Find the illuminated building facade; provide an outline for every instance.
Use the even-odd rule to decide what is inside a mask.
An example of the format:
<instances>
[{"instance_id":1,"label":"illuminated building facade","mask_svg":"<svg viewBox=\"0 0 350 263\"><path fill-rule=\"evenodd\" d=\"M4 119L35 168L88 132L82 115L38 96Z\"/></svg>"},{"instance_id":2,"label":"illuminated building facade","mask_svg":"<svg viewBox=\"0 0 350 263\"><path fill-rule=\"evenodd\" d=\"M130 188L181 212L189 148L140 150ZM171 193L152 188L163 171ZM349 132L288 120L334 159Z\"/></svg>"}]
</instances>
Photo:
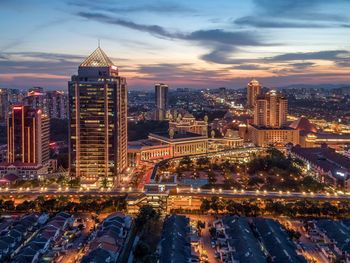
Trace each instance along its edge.
<instances>
[{"instance_id":1,"label":"illuminated building facade","mask_svg":"<svg viewBox=\"0 0 350 263\"><path fill-rule=\"evenodd\" d=\"M266 147L270 145L283 146L288 143L299 144L299 131L295 129L286 126L287 122L288 102L281 93L271 90L265 94L257 96L254 108L254 120L252 125L248 125L248 139L258 146ZM241 131L243 133L243 127Z\"/></svg>"},{"instance_id":2,"label":"illuminated building facade","mask_svg":"<svg viewBox=\"0 0 350 263\"><path fill-rule=\"evenodd\" d=\"M9 105L9 97L8 90L3 88L0 88L0 123L5 123L6 121L7 114Z\"/></svg>"},{"instance_id":3,"label":"illuminated building facade","mask_svg":"<svg viewBox=\"0 0 350 263\"><path fill-rule=\"evenodd\" d=\"M287 99L283 97L281 93L274 91L276 90L272 90L263 95L259 95L256 99L256 102L254 106L254 125L259 127L280 128L286 125L287 121L288 103Z\"/></svg>"},{"instance_id":4,"label":"illuminated building facade","mask_svg":"<svg viewBox=\"0 0 350 263\"><path fill-rule=\"evenodd\" d=\"M233 130L228 128L225 134L222 138L210 138L209 141L209 151L214 151L227 150L235 148L242 147L244 143L244 139L239 136L239 131Z\"/></svg>"},{"instance_id":5,"label":"illuminated building facade","mask_svg":"<svg viewBox=\"0 0 350 263\"><path fill-rule=\"evenodd\" d=\"M203 136L207 136L208 134L208 120L206 116L203 120L196 120L194 116L192 114L186 113L183 117L179 114L176 118L171 116L170 115L171 119L169 122L169 129L173 129L178 132L186 132L203 135Z\"/></svg>"},{"instance_id":6,"label":"illuminated building facade","mask_svg":"<svg viewBox=\"0 0 350 263\"><path fill-rule=\"evenodd\" d=\"M18 105L13 105L10 111L7 122L7 132L8 136L7 141L7 162L1 164L0 169L2 174L8 172L12 169L16 170L19 174L24 176L28 173L32 174L49 163L49 142L50 134L49 119L47 115L43 113L41 109L34 109L28 106Z\"/></svg>"},{"instance_id":7,"label":"illuminated building facade","mask_svg":"<svg viewBox=\"0 0 350 263\"><path fill-rule=\"evenodd\" d=\"M65 119L68 117L67 110L67 98L66 94L62 91L47 91L46 94L46 99L47 103L48 113L51 119L53 118L60 119Z\"/></svg>"},{"instance_id":8,"label":"illuminated building facade","mask_svg":"<svg viewBox=\"0 0 350 263\"><path fill-rule=\"evenodd\" d=\"M155 94L156 110L155 114L156 120L162 121L166 119L166 112L168 108L168 85L162 84L164 83L160 83L155 85Z\"/></svg>"},{"instance_id":9,"label":"illuminated building facade","mask_svg":"<svg viewBox=\"0 0 350 263\"><path fill-rule=\"evenodd\" d=\"M33 87L28 90L27 96L23 98L23 101L24 105L28 106L35 109L41 109L47 114L48 112L47 103L45 94L42 87Z\"/></svg>"},{"instance_id":10,"label":"illuminated building facade","mask_svg":"<svg viewBox=\"0 0 350 263\"><path fill-rule=\"evenodd\" d=\"M191 114L185 114L184 117L178 116L177 117L176 121L169 121L169 132L164 132L150 133L147 140L142 140L129 142L128 147L128 161L131 167L140 164L140 162L157 162L161 160L170 158L196 154L207 153L208 151L207 118L203 121L196 120Z\"/></svg>"},{"instance_id":11,"label":"illuminated building facade","mask_svg":"<svg viewBox=\"0 0 350 263\"><path fill-rule=\"evenodd\" d=\"M127 88L126 79L118 75L118 69L107 56L99 46L79 67L77 76L73 76L69 84L70 153L70 175L80 177L88 184L92 184L97 183L99 179L106 178L111 181L118 182L122 174L127 167Z\"/></svg>"},{"instance_id":12,"label":"illuminated building facade","mask_svg":"<svg viewBox=\"0 0 350 263\"><path fill-rule=\"evenodd\" d=\"M261 90L261 86L259 82L255 79L254 79L250 81L247 86L247 107L249 108L253 108L255 104L256 98L260 93Z\"/></svg>"}]
</instances>

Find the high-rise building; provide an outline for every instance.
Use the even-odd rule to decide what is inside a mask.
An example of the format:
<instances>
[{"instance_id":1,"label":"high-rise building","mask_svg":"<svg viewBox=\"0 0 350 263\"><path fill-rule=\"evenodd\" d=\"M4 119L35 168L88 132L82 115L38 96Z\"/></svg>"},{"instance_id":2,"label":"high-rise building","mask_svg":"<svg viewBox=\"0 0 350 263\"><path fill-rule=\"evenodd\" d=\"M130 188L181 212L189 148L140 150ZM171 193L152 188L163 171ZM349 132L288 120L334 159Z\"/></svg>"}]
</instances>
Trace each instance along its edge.
<instances>
[{"instance_id":1,"label":"high-rise building","mask_svg":"<svg viewBox=\"0 0 350 263\"><path fill-rule=\"evenodd\" d=\"M164 83L160 83L155 85L155 95L156 109L155 116L156 120L161 120L159 121L165 120L166 116L166 112L168 108L168 85L162 84Z\"/></svg>"},{"instance_id":2,"label":"high-rise building","mask_svg":"<svg viewBox=\"0 0 350 263\"><path fill-rule=\"evenodd\" d=\"M127 86L126 79L118 75L118 69L99 46L78 68L78 75L73 75L69 84L69 110L70 132L70 172L72 176L80 177L86 184L97 184L99 180L105 178L110 181L119 182L122 174L127 167Z\"/></svg>"},{"instance_id":3,"label":"high-rise building","mask_svg":"<svg viewBox=\"0 0 350 263\"><path fill-rule=\"evenodd\" d=\"M5 123L8 111L9 103L9 97L8 90L3 88L0 88L0 123Z\"/></svg>"},{"instance_id":4,"label":"high-rise building","mask_svg":"<svg viewBox=\"0 0 350 263\"><path fill-rule=\"evenodd\" d=\"M259 95L256 99L254 110L254 125L261 127L280 128L286 125L287 120L288 102L286 98L280 93L275 91L276 90L272 90L263 95Z\"/></svg>"},{"instance_id":5,"label":"high-rise building","mask_svg":"<svg viewBox=\"0 0 350 263\"><path fill-rule=\"evenodd\" d=\"M256 79L253 79L248 83L247 88L247 107L249 108L253 108L255 104L256 98L260 93L261 89L261 85L260 84Z\"/></svg>"},{"instance_id":6,"label":"high-rise building","mask_svg":"<svg viewBox=\"0 0 350 263\"><path fill-rule=\"evenodd\" d=\"M28 106L35 109L42 109L46 114L48 113L47 104L45 93L44 94L43 88L39 87L33 87L28 90L27 96L23 98L23 102L25 106Z\"/></svg>"},{"instance_id":7,"label":"high-rise building","mask_svg":"<svg viewBox=\"0 0 350 263\"><path fill-rule=\"evenodd\" d=\"M67 110L67 98L66 94L62 91L47 91L46 94L46 99L47 103L48 113L51 119L53 118L60 119L65 119L68 117Z\"/></svg>"},{"instance_id":8,"label":"high-rise building","mask_svg":"<svg viewBox=\"0 0 350 263\"><path fill-rule=\"evenodd\" d=\"M41 109L34 109L28 106L18 105L14 105L9 112L7 130L8 138L7 149L8 147L7 158L7 162L11 164L20 164L43 165L49 161L49 139L50 135L49 124L49 117L43 113Z\"/></svg>"},{"instance_id":9,"label":"high-rise building","mask_svg":"<svg viewBox=\"0 0 350 263\"><path fill-rule=\"evenodd\" d=\"M258 146L266 147L267 146L272 145L284 147L288 143L299 144L299 131L286 126L287 120L288 103L286 98L280 93L272 90L263 95L259 95L256 99L256 102L254 108L254 123L248 126L248 136L251 141Z\"/></svg>"}]
</instances>

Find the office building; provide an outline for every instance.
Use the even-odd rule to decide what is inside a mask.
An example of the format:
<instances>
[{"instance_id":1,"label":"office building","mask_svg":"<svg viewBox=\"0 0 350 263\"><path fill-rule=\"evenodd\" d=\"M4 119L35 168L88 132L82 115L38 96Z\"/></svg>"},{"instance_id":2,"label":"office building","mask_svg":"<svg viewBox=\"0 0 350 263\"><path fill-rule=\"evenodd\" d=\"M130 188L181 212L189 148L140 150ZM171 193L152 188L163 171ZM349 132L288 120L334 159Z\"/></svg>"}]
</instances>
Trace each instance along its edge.
<instances>
[{"instance_id":1,"label":"office building","mask_svg":"<svg viewBox=\"0 0 350 263\"><path fill-rule=\"evenodd\" d=\"M166 116L166 112L168 107L168 86L162 83L155 85L155 95L156 109L155 116L156 120L162 121L165 120Z\"/></svg>"},{"instance_id":2,"label":"office building","mask_svg":"<svg viewBox=\"0 0 350 263\"><path fill-rule=\"evenodd\" d=\"M253 108L255 104L256 98L260 93L261 89L261 85L260 84L256 79L253 79L248 83L247 88L247 107L249 108Z\"/></svg>"},{"instance_id":3,"label":"office building","mask_svg":"<svg viewBox=\"0 0 350 263\"><path fill-rule=\"evenodd\" d=\"M107 56L99 46L79 67L77 75L72 76L69 86L70 155L70 174L81 178L84 183L98 186L98 182L105 178L111 182L120 182L121 176L127 167L127 86L125 77L119 76L118 69Z\"/></svg>"}]
</instances>

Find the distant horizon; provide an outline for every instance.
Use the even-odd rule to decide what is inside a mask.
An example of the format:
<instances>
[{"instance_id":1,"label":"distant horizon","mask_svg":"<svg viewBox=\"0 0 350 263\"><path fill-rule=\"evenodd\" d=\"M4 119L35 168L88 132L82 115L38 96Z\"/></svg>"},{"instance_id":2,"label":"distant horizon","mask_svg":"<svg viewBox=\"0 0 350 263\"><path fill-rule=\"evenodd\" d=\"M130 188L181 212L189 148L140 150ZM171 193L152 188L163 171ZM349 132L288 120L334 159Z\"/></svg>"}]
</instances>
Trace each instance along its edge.
<instances>
[{"instance_id":1,"label":"distant horizon","mask_svg":"<svg viewBox=\"0 0 350 263\"><path fill-rule=\"evenodd\" d=\"M347 11L350 7L350 2L346 0L327 1L323 0L311 1L279 0L274 1L258 0L232 1L226 0L220 1L220 5L212 1L158 0L127 2L81 0L73 1L5 0L0 2L0 7L2 40L0 46L0 86L7 88L25 88L33 86L41 86L53 89L65 89L70 76L76 73L78 65L101 43L101 47L120 69L120 74L126 77L130 88L140 89L151 88L155 82L165 82L172 87L210 88L224 86L230 88L243 87L253 77L259 79L266 87L277 87L300 84L335 84L350 83L350 16Z\"/></svg>"}]
</instances>

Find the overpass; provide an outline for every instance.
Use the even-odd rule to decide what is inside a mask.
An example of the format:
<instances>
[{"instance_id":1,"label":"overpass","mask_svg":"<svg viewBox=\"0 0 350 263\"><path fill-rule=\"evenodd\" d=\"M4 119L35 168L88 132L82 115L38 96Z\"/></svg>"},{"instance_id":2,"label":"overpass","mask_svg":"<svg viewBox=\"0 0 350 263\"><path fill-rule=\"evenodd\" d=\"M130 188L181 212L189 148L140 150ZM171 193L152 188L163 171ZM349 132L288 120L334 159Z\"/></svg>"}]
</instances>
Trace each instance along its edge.
<instances>
[{"instance_id":1,"label":"overpass","mask_svg":"<svg viewBox=\"0 0 350 263\"><path fill-rule=\"evenodd\" d=\"M210 198L215 196L218 197L230 199L276 199L297 200L301 200L305 199L309 200L328 201L350 201L350 193L339 192L333 193L323 192L325 193L301 192L279 191L262 191L258 190L254 191L238 190L236 189L232 190L214 189L216 188L207 189L183 187L179 187L165 190L161 188L140 190L140 189L130 187L98 189L85 189L81 188L77 189L73 188L47 188L40 188L4 188L0 189L0 196L16 197L17 196L31 196L33 197L42 195L47 196L81 196L85 195L100 196L122 196L131 195L154 196L173 196L195 198Z\"/></svg>"}]
</instances>

